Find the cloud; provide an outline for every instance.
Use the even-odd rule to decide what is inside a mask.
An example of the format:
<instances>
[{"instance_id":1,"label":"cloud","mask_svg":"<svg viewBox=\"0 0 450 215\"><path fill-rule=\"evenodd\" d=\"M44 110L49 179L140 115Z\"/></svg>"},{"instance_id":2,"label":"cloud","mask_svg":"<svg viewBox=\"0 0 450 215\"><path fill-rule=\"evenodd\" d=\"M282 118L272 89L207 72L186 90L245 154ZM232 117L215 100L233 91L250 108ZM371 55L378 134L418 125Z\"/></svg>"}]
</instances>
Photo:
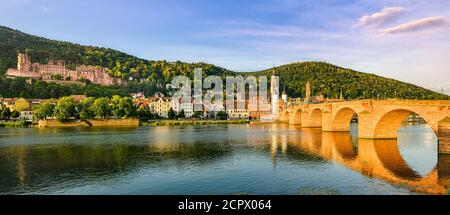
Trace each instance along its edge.
<instances>
[{"instance_id":1,"label":"cloud","mask_svg":"<svg viewBox=\"0 0 450 215\"><path fill-rule=\"evenodd\" d=\"M428 17L411 21L403 24L388 28L382 30L382 32L390 34L403 33L413 32L418 31L429 30L433 29L446 28L450 26L450 20L444 17L435 16L433 17Z\"/></svg>"},{"instance_id":2,"label":"cloud","mask_svg":"<svg viewBox=\"0 0 450 215\"><path fill-rule=\"evenodd\" d=\"M357 26L377 26L382 25L391 21L396 18L399 14L403 13L406 9L402 7L386 7L380 12L375 13L361 17L358 21Z\"/></svg>"},{"instance_id":3,"label":"cloud","mask_svg":"<svg viewBox=\"0 0 450 215\"><path fill-rule=\"evenodd\" d=\"M50 11L47 7L43 7L41 8L43 12L48 13Z\"/></svg>"}]
</instances>

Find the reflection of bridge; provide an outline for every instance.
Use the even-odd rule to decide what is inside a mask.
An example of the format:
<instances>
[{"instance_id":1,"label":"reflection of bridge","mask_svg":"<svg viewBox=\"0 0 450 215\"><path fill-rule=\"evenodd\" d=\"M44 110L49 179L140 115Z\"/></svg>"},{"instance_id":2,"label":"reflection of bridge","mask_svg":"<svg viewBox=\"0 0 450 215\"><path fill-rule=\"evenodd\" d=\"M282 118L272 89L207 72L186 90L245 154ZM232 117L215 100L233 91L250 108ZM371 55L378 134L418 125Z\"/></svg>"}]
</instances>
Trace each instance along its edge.
<instances>
[{"instance_id":1,"label":"reflection of bridge","mask_svg":"<svg viewBox=\"0 0 450 215\"><path fill-rule=\"evenodd\" d=\"M278 137L279 141L283 145L296 148L309 154L316 155L321 157L327 160L331 160L339 163L370 178L377 178L388 182L394 185L406 187L416 192L436 194L448 194L448 188L450 184L450 155L439 155L439 163L433 170L426 175L422 176L409 167L401 155L397 144L397 140L393 139L378 140L370 139L359 139L357 146L352 144L352 140L349 133L337 132L322 132L318 129L302 128L302 135L287 135ZM292 126L291 129L298 129L298 126Z\"/></svg>"},{"instance_id":2,"label":"reflection of bridge","mask_svg":"<svg viewBox=\"0 0 450 215\"><path fill-rule=\"evenodd\" d=\"M360 100L358 101L351 101L330 103L314 104L307 104L295 106L291 106L284 110L280 111L279 117L279 121L304 127L321 127L323 131L349 131L350 121L354 115L358 115L358 137L366 139L393 139L397 138L397 132L403 122L410 114L415 113L423 117L436 134L439 140L439 152L443 152L450 153L450 100Z\"/></svg>"}]
</instances>

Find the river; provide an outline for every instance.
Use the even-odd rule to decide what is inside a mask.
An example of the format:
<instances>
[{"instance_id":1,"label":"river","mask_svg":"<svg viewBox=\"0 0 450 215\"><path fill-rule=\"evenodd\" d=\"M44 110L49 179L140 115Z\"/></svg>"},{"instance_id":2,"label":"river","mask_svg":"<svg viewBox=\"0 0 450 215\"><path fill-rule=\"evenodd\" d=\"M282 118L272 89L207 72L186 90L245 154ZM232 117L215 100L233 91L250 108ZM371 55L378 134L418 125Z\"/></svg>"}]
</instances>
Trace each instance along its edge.
<instances>
[{"instance_id":1,"label":"river","mask_svg":"<svg viewBox=\"0 0 450 215\"><path fill-rule=\"evenodd\" d=\"M116 128L101 129L91 128L42 129L34 128L0 128L0 194L268 194L448 194L450 156L437 154L437 138L431 129L424 125L405 125L399 132L399 140L360 140L356 139L357 125L352 123L351 132L323 132L319 129L308 129L290 125L278 124L261 124L257 125L223 125L160 127Z\"/></svg>"}]
</instances>

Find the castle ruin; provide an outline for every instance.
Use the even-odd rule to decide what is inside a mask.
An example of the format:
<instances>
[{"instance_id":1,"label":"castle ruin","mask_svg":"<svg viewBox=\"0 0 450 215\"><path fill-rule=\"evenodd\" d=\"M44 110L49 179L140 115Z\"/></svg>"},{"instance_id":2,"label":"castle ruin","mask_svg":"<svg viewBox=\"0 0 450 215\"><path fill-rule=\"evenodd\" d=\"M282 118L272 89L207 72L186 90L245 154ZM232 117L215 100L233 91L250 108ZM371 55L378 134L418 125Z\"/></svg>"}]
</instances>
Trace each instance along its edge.
<instances>
[{"instance_id":1,"label":"castle ruin","mask_svg":"<svg viewBox=\"0 0 450 215\"><path fill-rule=\"evenodd\" d=\"M23 53L18 53L17 69L9 68L6 73L6 77L23 77L27 78L40 79L45 81L50 80L76 81L89 80L91 83L108 86L115 85L120 85L124 83L123 79L112 77L107 71L108 69L100 67L85 65L77 66L75 70L72 70L66 67L65 62L61 60L49 60L47 64L32 63L29 56Z\"/></svg>"}]
</instances>

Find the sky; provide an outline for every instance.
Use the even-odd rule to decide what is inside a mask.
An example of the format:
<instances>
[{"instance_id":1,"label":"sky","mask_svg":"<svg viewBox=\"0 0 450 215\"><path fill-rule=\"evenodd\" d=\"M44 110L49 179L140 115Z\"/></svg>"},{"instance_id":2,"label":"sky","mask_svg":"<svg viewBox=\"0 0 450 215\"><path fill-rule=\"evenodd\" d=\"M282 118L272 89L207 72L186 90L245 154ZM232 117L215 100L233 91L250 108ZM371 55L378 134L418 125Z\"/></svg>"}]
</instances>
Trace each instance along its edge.
<instances>
[{"instance_id":1,"label":"sky","mask_svg":"<svg viewBox=\"0 0 450 215\"><path fill-rule=\"evenodd\" d=\"M166 0L162 1L146 0L0 0L0 24L20 31L53 39L116 49L145 59L193 62L206 62L236 71L256 71L279 65L301 61L324 61L343 67L404 81L435 90L443 89L450 94L450 0L377 0L252 0Z\"/></svg>"}]
</instances>

